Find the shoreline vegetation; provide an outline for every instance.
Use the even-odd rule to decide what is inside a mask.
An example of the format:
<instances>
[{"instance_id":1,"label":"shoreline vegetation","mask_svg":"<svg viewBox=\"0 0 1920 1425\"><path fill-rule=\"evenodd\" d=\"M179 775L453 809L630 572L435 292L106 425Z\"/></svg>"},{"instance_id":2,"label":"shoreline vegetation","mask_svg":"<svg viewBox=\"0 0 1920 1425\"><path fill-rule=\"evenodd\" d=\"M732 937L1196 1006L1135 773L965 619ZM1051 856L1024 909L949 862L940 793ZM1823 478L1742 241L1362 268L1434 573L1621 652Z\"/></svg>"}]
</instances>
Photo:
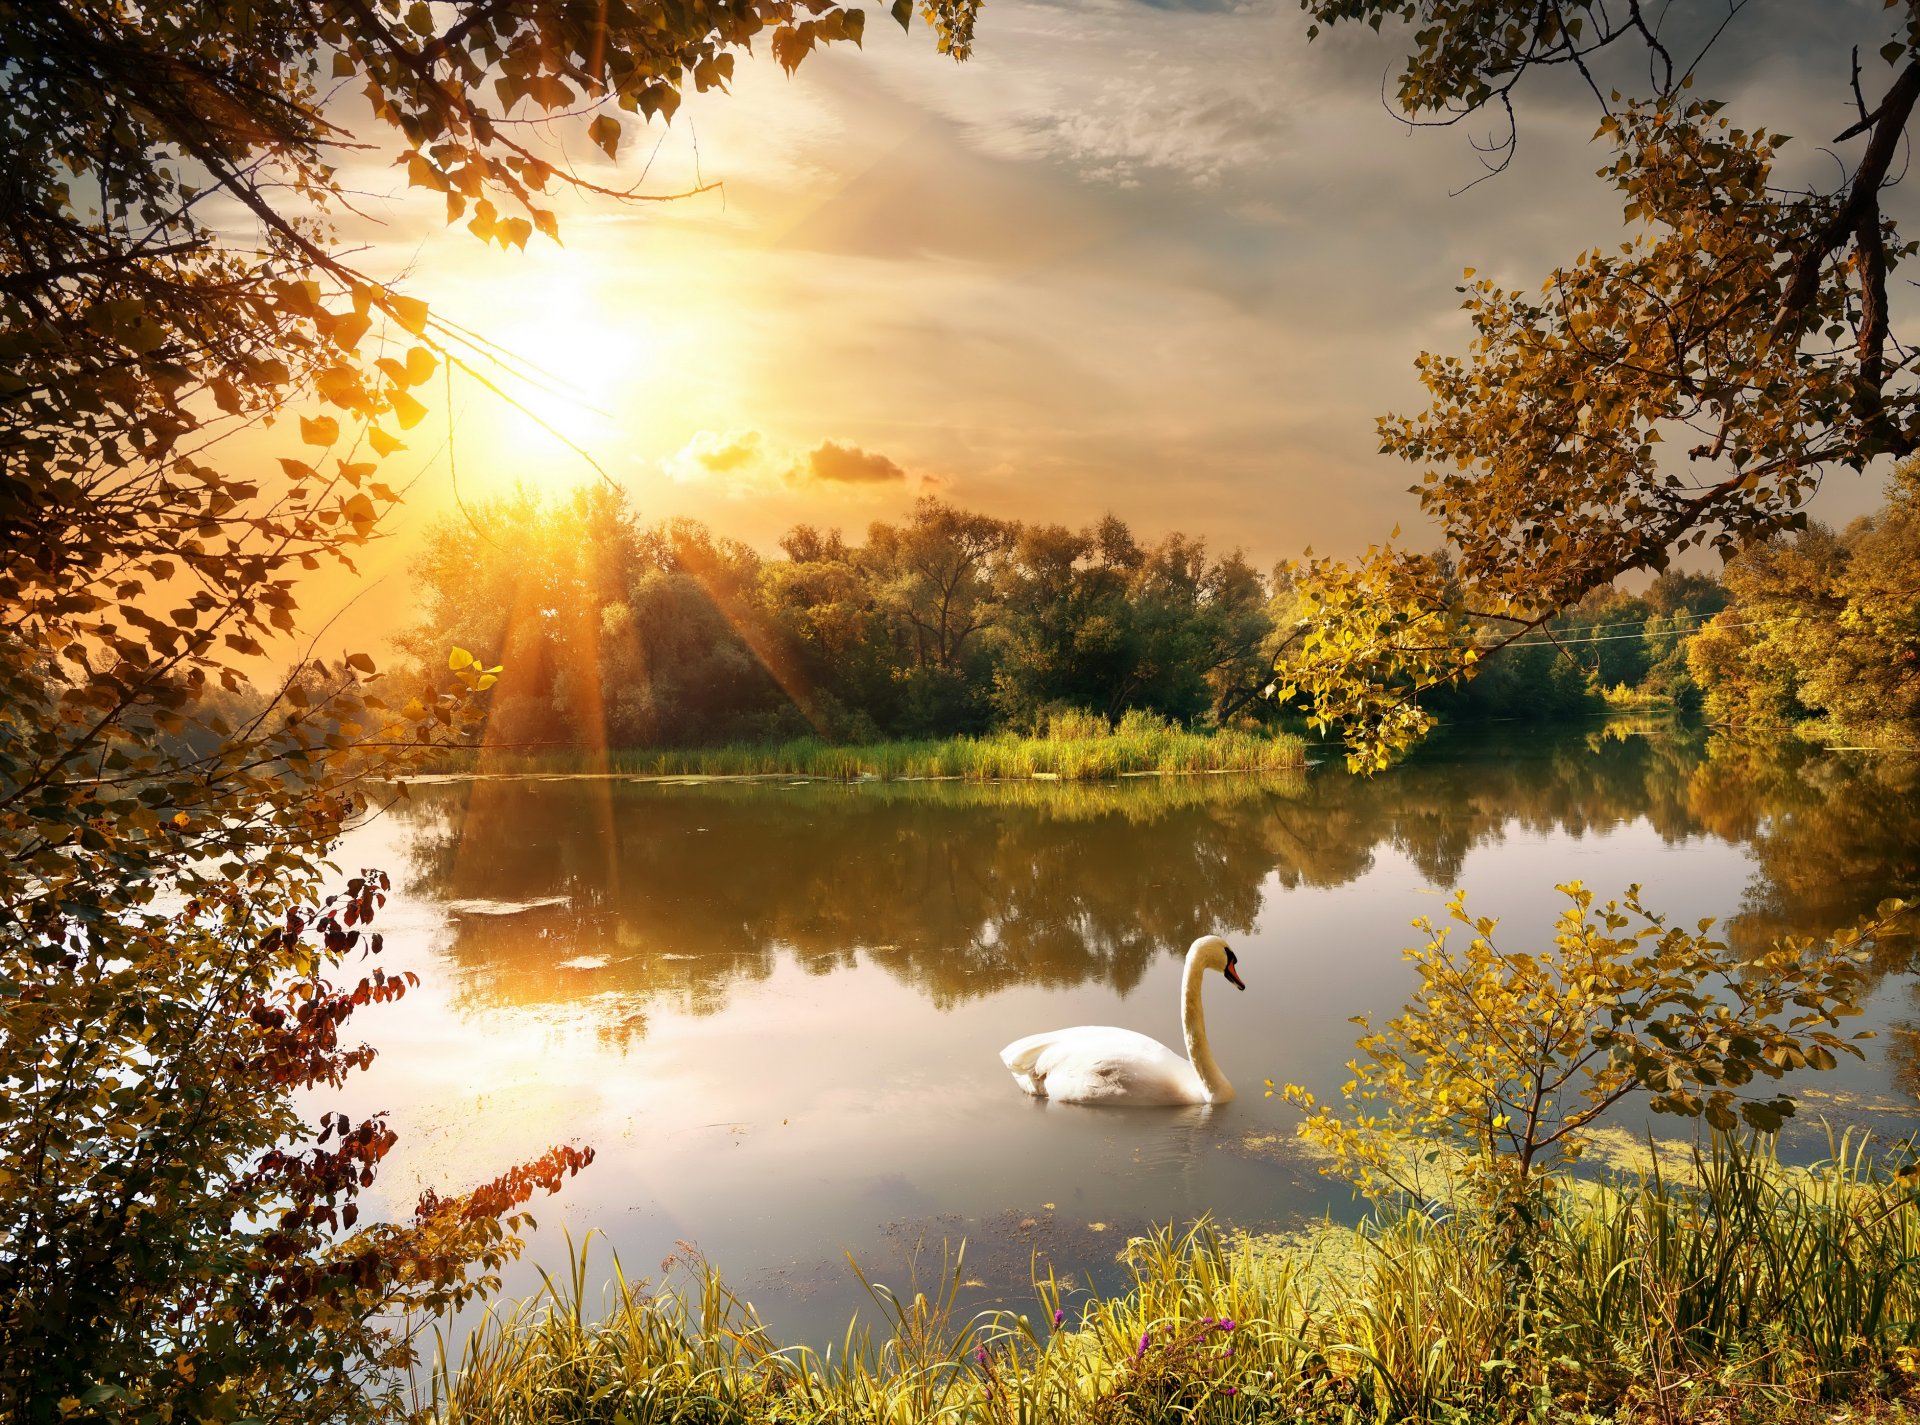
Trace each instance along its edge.
<instances>
[{"instance_id":1,"label":"shoreline vegetation","mask_svg":"<svg viewBox=\"0 0 1920 1425\"><path fill-rule=\"evenodd\" d=\"M1683 1158L1597 1178L1561 1173L1542 1185L1528 1228L1472 1206L1382 1209L1353 1227L1323 1221L1288 1239L1227 1238L1207 1224L1133 1239L1125 1252L1132 1288L1105 1298L1072 1293L1049 1273L1037 1279L1032 1310L960 1313L960 1259L949 1257L943 1290L898 1295L863 1278L881 1314L881 1332L853 1329L825 1352L781 1345L709 1262L689 1261L687 1286L657 1290L614 1269L602 1300L592 1300L589 1238L540 1294L492 1313L456 1352L442 1333L436 1366L414 1385L417 1418L433 1425L545 1425L663 1421L1000 1425L1169 1425L1173 1422L1492 1422L1913 1420L1920 1362L1920 1207L1905 1174L1863 1138L1836 1140L1825 1163L1787 1168L1760 1143L1718 1136Z\"/></svg>"},{"instance_id":2,"label":"shoreline vegetation","mask_svg":"<svg viewBox=\"0 0 1920 1425\"><path fill-rule=\"evenodd\" d=\"M658 749L612 749L601 755L575 750L523 753L485 749L439 760L432 770L444 773L524 774L594 771L617 775L737 777L789 776L825 780L1099 781L1129 775L1220 773L1294 773L1307 766L1305 740L1289 734L1224 729L1197 733L1145 714L1129 714L1111 731L1099 717L1057 721L1047 736L1032 737L1009 733L844 745L812 737L774 743Z\"/></svg>"}]
</instances>

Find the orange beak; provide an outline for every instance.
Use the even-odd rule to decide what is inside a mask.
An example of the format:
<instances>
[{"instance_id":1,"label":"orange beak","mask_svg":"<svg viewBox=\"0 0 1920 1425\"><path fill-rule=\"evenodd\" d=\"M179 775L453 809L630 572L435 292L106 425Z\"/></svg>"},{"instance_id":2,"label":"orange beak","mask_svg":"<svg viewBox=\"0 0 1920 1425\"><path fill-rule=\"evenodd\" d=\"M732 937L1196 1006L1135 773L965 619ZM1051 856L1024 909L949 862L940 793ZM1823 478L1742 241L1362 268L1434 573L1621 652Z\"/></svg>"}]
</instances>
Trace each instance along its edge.
<instances>
[{"instance_id":1,"label":"orange beak","mask_svg":"<svg viewBox=\"0 0 1920 1425\"><path fill-rule=\"evenodd\" d=\"M1244 991L1246 987L1233 964L1228 964L1223 971L1226 978L1239 989Z\"/></svg>"}]
</instances>

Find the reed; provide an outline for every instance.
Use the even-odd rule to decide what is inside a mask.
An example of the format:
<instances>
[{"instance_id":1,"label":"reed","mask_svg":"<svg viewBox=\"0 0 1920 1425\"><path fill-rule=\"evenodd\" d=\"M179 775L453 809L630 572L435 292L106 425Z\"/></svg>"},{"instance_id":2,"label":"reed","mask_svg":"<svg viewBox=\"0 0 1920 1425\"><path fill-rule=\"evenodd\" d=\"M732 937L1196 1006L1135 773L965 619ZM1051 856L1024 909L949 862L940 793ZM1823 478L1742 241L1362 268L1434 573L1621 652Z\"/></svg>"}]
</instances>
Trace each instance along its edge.
<instances>
[{"instance_id":1,"label":"reed","mask_svg":"<svg viewBox=\"0 0 1920 1425\"><path fill-rule=\"evenodd\" d=\"M1305 767L1304 742L1292 736L1227 729L1197 733L1156 718L1131 714L1109 732L1103 719L1077 720L1047 736L1021 736L1009 733L931 741L897 741L849 747L810 738L776 744L670 749L617 749L598 756L575 751L529 755L489 752L448 763L448 770L496 773L550 773L589 770L641 776L794 776L843 781L948 778L979 782L1022 779L1097 780L1142 773L1287 772Z\"/></svg>"},{"instance_id":2,"label":"reed","mask_svg":"<svg viewBox=\"0 0 1920 1425\"><path fill-rule=\"evenodd\" d=\"M1450 1422L1534 1420L1826 1420L1840 1401L1894 1418L1920 1376L1920 1215L1913 1190L1860 1139L1843 1138L1816 1167L1788 1168L1756 1144L1716 1140L1676 1175L1659 1167L1611 1179L1550 1182L1527 1230L1471 1211L1396 1210L1348 1227L1325 1223L1284 1242L1225 1237L1206 1224L1130 1243L1131 1289L1071 1305L1051 1274L1037 1280L1032 1313L959 1311L960 1256L948 1260L940 1289L900 1297L870 1282L878 1319L824 1350L775 1347L756 1315L701 1261L683 1289L655 1292L614 1270L603 1301L590 1312L586 1244L540 1295L491 1317L450 1357L446 1339L419 1396L420 1417L437 1425L543 1425L547 1422L953 1422L957 1425L1148 1425L1277 1420Z\"/></svg>"}]
</instances>

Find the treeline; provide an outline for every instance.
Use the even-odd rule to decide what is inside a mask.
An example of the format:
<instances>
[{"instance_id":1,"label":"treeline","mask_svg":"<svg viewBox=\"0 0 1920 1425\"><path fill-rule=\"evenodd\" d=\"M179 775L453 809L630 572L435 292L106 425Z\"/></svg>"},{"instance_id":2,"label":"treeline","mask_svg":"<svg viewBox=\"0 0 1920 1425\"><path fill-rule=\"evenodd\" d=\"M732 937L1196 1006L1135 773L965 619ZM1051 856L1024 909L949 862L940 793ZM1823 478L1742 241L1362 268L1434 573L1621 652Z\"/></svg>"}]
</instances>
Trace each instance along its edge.
<instances>
[{"instance_id":1,"label":"treeline","mask_svg":"<svg viewBox=\"0 0 1920 1425\"><path fill-rule=\"evenodd\" d=\"M1885 745L1920 745L1920 464L1896 471L1883 508L1837 531L1813 521L1803 530L1745 550L1728 562L1719 578L1669 571L1636 596L1614 589L1597 590L1574 609L1487 660L1475 681L1432 697L1433 709L1458 721L1490 716L1554 717L1608 706L1666 704L1698 710L1712 723L1765 735L1787 732Z\"/></svg>"},{"instance_id":2,"label":"treeline","mask_svg":"<svg viewBox=\"0 0 1920 1425\"><path fill-rule=\"evenodd\" d=\"M1914 745L1920 742L1920 465L1907 464L1895 475L1885 506L1837 533L1821 525L1746 552L1728 564L1724 577L1732 608L1692 642L1689 665L1705 691L1705 712L1716 721L1760 731L1799 726L1822 734L1872 742Z\"/></svg>"},{"instance_id":3,"label":"treeline","mask_svg":"<svg viewBox=\"0 0 1920 1425\"><path fill-rule=\"evenodd\" d=\"M860 543L804 524L789 531L772 557L688 519L643 525L618 491L602 486L550 501L524 491L441 525L415 569L421 606L399 645L424 668L458 645L512 670L495 691L488 740L498 746L686 747L818 737L837 744L1017 732L1143 713L1194 728L1273 723L1289 716L1260 694L1297 615L1285 565L1263 575L1236 551L1215 557L1200 540L1177 533L1147 543L1114 516L1082 529L1008 521L923 498L904 521L872 523ZM1920 475L1898 476L1886 507L1837 534L1820 525L1738 555L1720 577L1669 571L1635 594L1608 587L1485 660L1473 681L1427 695L1443 721L1552 720L1624 706L1670 705L1761 732L1800 727L1881 743L1920 739Z\"/></svg>"},{"instance_id":4,"label":"treeline","mask_svg":"<svg viewBox=\"0 0 1920 1425\"><path fill-rule=\"evenodd\" d=\"M1430 695L1427 705L1446 720L1471 721L1489 718L1548 719L1605 711L1610 705L1668 705L1690 710L1699 707L1705 694L1690 669L1688 647L1692 636L1730 603L1727 588L1708 575L1667 571L1636 595L1612 587L1594 590L1574 608L1485 659L1473 681Z\"/></svg>"},{"instance_id":5,"label":"treeline","mask_svg":"<svg viewBox=\"0 0 1920 1425\"><path fill-rule=\"evenodd\" d=\"M524 491L440 526L416 569L420 615L398 642L426 668L458 645L512 670L496 689L487 740L494 745L681 746L819 736L834 741L942 737L995 730L1041 731L1063 709L1090 712L1113 723L1135 709L1193 727L1273 716L1260 694L1272 662L1277 591L1237 552L1215 557L1200 540L1176 533L1147 543L1112 516L1083 530L1002 520L923 498L904 521L872 523L860 544L804 524L786 533L774 558L687 519L644 526L619 493L601 486L548 502Z\"/></svg>"}]
</instances>

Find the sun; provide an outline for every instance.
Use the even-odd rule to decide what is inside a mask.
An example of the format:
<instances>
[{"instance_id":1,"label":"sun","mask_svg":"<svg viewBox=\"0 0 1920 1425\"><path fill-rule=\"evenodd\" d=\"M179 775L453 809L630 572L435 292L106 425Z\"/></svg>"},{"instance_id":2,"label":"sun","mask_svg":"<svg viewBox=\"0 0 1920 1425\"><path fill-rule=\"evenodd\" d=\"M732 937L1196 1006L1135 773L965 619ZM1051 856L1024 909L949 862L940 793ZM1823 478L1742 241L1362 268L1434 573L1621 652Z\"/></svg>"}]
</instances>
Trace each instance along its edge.
<instances>
[{"instance_id":1,"label":"sun","mask_svg":"<svg viewBox=\"0 0 1920 1425\"><path fill-rule=\"evenodd\" d=\"M501 294L500 309L474 330L474 352L468 362L476 391L466 405L463 435L476 434L486 443L480 458L490 474L507 482L589 471L581 452L604 464L655 374L657 345L645 316L607 291L584 264L551 265Z\"/></svg>"}]
</instances>

